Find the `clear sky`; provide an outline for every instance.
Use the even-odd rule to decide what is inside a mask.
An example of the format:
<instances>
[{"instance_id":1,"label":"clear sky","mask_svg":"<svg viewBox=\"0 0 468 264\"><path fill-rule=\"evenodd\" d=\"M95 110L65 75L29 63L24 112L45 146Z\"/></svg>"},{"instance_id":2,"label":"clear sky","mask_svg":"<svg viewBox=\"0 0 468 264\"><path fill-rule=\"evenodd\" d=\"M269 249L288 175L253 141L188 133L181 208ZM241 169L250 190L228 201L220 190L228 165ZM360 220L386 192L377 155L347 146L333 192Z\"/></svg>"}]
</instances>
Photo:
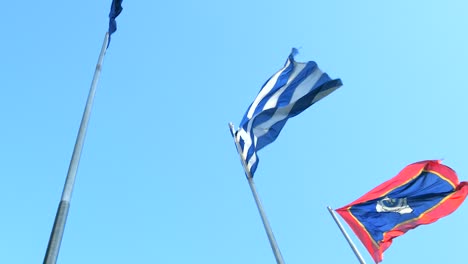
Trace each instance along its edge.
<instances>
[{"instance_id":1,"label":"clear sky","mask_svg":"<svg viewBox=\"0 0 468 264\"><path fill-rule=\"evenodd\" d=\"M227 263L274 264L274 258L230 134L227 122L237 125L264 82L283 65L292 47L300 49L296 61L315 60L332 78L342 78L344 86L288 122L277 140L259 152L260 163L255 176L257 188L286 263L358 263L326 208L344 206L395 175L408 164L425 159L441 159L458 173L460 180L468 180L468 132L465 79L468 57L466 1L298 1L182 1L123 1L123 13L116 19L118 27L106 55L76 181L58 263ZM0 74L1 78L0 115L2 122L0 135L0 199L3 213L0 219L0 253L3 263L42 263L97 59L108 24L110 1L78 1L6 1L2 4L0 54ZM398 238L384 254L384 263L465 263L468 205L465 201L457 211L433 224L419 227ZM372 259L350 229L346 227L366 261L372 264Z\"/></svg>"}]
</instances>

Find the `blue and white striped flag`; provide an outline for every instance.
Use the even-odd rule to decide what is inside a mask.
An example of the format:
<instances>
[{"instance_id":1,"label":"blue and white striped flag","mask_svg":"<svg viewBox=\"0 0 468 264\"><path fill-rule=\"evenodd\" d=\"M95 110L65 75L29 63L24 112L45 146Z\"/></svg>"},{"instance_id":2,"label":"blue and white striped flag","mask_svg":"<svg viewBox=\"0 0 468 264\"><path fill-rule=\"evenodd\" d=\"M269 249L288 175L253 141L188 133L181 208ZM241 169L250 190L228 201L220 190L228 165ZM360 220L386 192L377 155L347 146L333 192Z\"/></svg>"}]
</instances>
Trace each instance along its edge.
<instances>
[{"instance_id":1,"label":"blue and white striped flag","mask_svg":"<svg viewBox=\"0 0 468 264\"><path fill-rule=\"evenodd\" d=\"M263 86L254 101L250 106L244 116L239 126L239 128L235 133L236 141L239 142L241 154L252 177L256 170L259 160L256 152L274 141L278 136L288 119L299 114L313 104L340 87L342 83L340 79L333 80L325 73L320 70L315 62L311 61L305 63L295 62L294 57L297 53L297 49L293 49L286 62L283 68L272 76Z\"/></svg>"}]
</instances>

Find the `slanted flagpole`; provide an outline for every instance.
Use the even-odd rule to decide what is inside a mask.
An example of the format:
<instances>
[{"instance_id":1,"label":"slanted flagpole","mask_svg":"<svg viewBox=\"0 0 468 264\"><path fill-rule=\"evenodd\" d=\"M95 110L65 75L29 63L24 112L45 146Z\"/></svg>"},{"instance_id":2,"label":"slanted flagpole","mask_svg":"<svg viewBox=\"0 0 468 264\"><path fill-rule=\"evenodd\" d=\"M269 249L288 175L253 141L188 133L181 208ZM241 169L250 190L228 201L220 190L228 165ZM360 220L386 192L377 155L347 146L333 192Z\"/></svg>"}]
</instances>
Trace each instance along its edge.
<instances>
[{"instance_id":1,"label":"slanted flagpole","mask_svg":"<svg viewBox=\"0 0 468 264\"><path fill-rule=\"evenodd\" d=\"M351 248L361 264L366 264L364 260L359 252L357 248L347 233L339 220L334 213L331 207L329 205L327 208L330 213L344 236L349 244Z\"/></svg>"},{"instance_id":2,"label":"slanted flagpole","mask_svg":"<svg viewBox=\"0 0 468 264\"><path fill-rule=\"evenodd\" d=\"M97 85L100 75L103 61L109 40L109 33L106 32L101 50L94 74L87 100L74 148L61 198L57 211L53 227L44 260L43 264L54 264L56 263L63 235L70 204L71 197L82 150L93 103Z\"/></svg>"},{"instance_id":3,"label":"slanted flagpole","mask_svg":"<svg viewBox=\"0 0 468 264\"><path fill-rule=\"evenodd\" d=\"M253 178L241 153L241 149L236 139L234 127L232 123L229 123L230 130L232 135L239 155L251 190L253 195L259 212L266 232L273 252L275 256L277 264L285 264L281 253L273 233L268 220L257 192L255 186Z\"/></svg>"}]
</instances>

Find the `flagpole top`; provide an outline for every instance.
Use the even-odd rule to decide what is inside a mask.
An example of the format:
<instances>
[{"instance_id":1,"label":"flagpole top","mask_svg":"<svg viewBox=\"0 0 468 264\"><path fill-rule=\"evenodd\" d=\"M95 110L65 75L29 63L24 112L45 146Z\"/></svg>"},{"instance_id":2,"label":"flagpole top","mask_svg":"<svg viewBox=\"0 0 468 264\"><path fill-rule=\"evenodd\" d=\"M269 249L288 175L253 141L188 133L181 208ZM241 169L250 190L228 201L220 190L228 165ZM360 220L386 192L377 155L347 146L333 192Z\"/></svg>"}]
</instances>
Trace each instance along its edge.
<instances>
[{"instance_id":1,"label":"flagpole top","mask_svg":"<svg viewBox=\"0 0 468 264\"><path fill-rule=\"evenodd\" d=\"M230 131L233 137L235 136L235 130L234 126L232 122L229 122L228 124L230 128Z\"/></svg>"}]
</instances>

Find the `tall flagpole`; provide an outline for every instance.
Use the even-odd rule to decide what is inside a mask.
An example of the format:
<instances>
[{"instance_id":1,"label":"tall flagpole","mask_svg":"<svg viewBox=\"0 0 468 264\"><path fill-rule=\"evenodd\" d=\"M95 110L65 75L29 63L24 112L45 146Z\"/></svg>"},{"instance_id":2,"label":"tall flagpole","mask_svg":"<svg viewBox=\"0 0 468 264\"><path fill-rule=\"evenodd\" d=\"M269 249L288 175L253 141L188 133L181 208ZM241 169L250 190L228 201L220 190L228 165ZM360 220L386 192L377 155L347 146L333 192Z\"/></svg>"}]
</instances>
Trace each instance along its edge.
<instances>
[{"instance_id":1,"label":"tall flagpole","mask_svg":"<svg viewBox=\"0 0 468 264\"><path fill-rule=\"evenodd\" d=\"M361 264L366 264L363 258L356 247L351 239L343 227L341 223L334 213L331 207L329 205L327 208L333 218L344 236L349 244L351 248Z\"/></svg>"},{"instance_id":2,"label":"tall flagpole","mask_svg":"<svg viewBox=\"0 0 468 264\"><path fill-rule=\"evenodd\" d=\"M256 203L259 212L266 232L273 252L276 259L277 264L285 264L281 253L275 238L268 220L257 192L255 186L253 178L250 171L247 166L246 162L242 156L240 146L235 136L235 130L233 124L229 123L230 130L243 166L248 182Z\"/></svg>"},{"instance_id":3,"label":"tall flagpole","mask_svg":"<svg viewBox=\"0 0 468 264\"><path fill-rule=\"evenodd\" d=\"M87 100L73 152L60 202L57 211L53 227L44 260L43 264L54 264L56 263L63 235L70 204L71 197L78 167L83 146L93 103L97 85L100 75L103 61L109 40L109 33L106 32L101 50L96 67Z\"/></svg>"}]
</instances>

